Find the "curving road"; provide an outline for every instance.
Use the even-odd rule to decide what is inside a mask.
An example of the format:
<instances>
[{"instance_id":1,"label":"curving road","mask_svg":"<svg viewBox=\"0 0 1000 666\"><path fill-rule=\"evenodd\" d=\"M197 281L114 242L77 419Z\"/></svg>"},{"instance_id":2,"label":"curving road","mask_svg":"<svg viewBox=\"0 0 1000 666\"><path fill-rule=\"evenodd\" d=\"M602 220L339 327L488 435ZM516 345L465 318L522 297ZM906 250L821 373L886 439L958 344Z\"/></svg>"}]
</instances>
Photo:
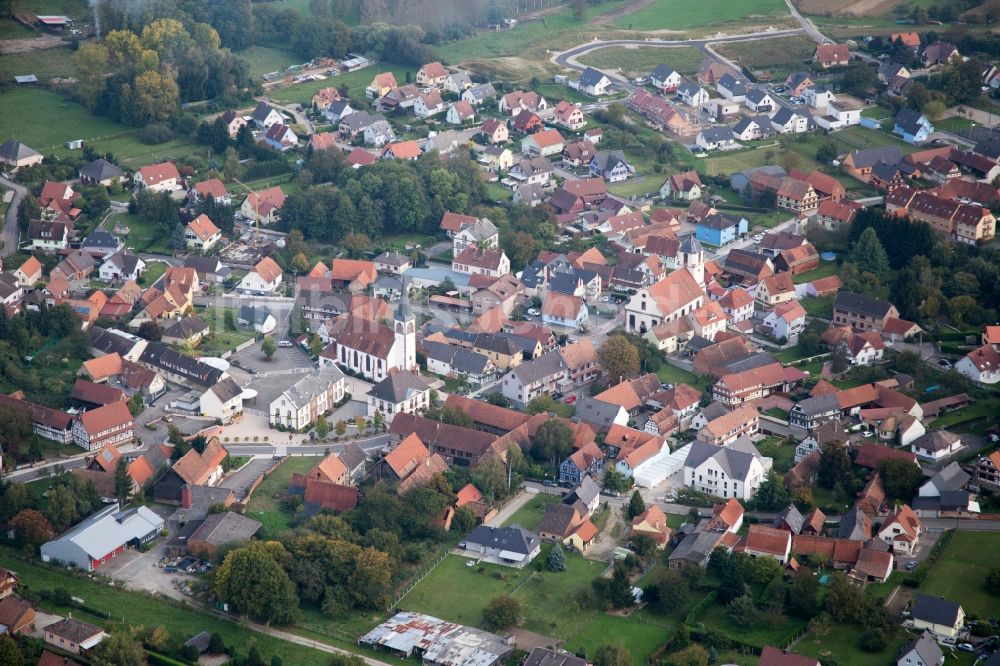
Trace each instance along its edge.
<instances>
[{"instance_id":1,"label":"curving road","mask_svg":"<svg viewBox=\"0 0 1000 666\"><path fill-rule=\"evenodd\" d=\"M719 44L745 42L786 37L803 33L803 28L782 30L768 30L740 35L711 37L713 38L676 40L644 39L597 40L577 46L553 55L551 61L562 67L582 72L587 67L577 60L579 57L604 48L623 47L676 48L692 47L701 50L708 57L734 67L733 63L713 50L712 46ZM619 75L607 73L609 77L614 78L630 93L634 90L635 86Z\"/></svg>"},{"instance_id":2,"label":"curving road","mask_svg":"<svg viewBox=\"0 0 1000 666\"><path fill-rule=\"evenodd\" d=\"M813 40L821 44L832 43L832 40L824 36L810 19L803 17L794 5L792 0L784 0L792 16L799 24L804 32Z\"/></svg>"},{"instance_id":3,"label":"curving road","mask_svg":"<svg viewBox=\"0 0 1000 666\"><path fill-rule=\"evenodd\" d=\"M2 246L0 250L0 257L8 257L17 251L19 243L19 231L17 217L19 206L28 192L26 188L0 175L0 185L13 191L14 195L6 213L2 231L0 231L0 242Z\"/></svg>"}]
</instances>

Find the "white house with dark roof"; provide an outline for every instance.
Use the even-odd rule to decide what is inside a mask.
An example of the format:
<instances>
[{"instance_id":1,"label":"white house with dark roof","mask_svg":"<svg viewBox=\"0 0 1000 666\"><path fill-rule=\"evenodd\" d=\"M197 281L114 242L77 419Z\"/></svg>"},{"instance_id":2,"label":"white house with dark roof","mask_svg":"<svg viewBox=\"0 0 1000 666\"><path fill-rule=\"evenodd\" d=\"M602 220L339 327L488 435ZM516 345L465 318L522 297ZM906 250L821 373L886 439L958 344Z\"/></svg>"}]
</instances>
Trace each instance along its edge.
<instances>
[{"instance_id":1,"label":"white house with dark roof","mask_svg":"<svg viewBox=\"0 0 1000 666\"><path fill-rule=\"evenodd\" d=\"M724 498L735 498L741 500L750 500L760 485L764 481L771 466L772 460L761 455L755 446L746 438L739 438L729 446L723 447L696 441L691 444L683 468L684 484L698 491Z\"/></svg>"},{"instance_id":2,"label":"white house with dark roof","mask_svg":"<svg viewBox=\"0 0 1000 666\"><path fill-rule=\"evenodd\" d=\"M268 406L269 422L271 426L281 426L296 430L300 430L309 426L324 414L334 409L335 405L343 399L345 394L345 376L336 366L328 365L314 370L304 376L296 375L294 382L274 398Z\"/></svg>"},{"instance_id":3,"label":"white house with dark roof","mask_svg":"<svg viewBox=\"0 0 1000 666\"><path fill-rule=\"evenodd\" d=\"M283 123L284 119L281 113L267 103L262 101L257 106L252 114L252 120L260 130L266 130L276 124Z\"/></svg>"},{"instance_id":4,"label":"white house with dark roof","mask_svg":"<svg viewBox=\"0 0 1000 666\"><path fill-rule=\"evenodd\" d=\"M613 81L606 75L602 72L592 67L587 67L583 72L579 80L579 89L588 94L595 96L601 96L609 93L609 88L613 85Z\"/></svg>"},{"instance_id":5,"label":"white house with dark roof","mask_svg":"<svg viewBox=\"0 0 1000 666\"><path fill-rule=\"evenodd\" d=\"M499 528L479 525L458 544L461 549L481 555L480 560L502 565L522 568L531 562L540 552L541 541L537 535L528 532L517 525Z\"/></svg>"},{"instance_id":6,"label":"white house with dark roof","mask_svg":"<svg viewBox=\"0 0 1000 666\"><path fill-rule=\"evenodd\" d=\"M367 415L372 418L378 411L386 423L391 423L395 415L406 412L412 414L421 412L430 406L430 384L421 377L413 372L398 372L390 375L372 387L366 395L367 401Z\"/></svg>"},{"instance_id":7,"label":"white house with dark roof","mask_svg":"<svg viewBox=\"0 0 1000 666\"><path fill-rule=\"evenodd\" d=\"M660 64L650 73L649 78L652 85L664 92L672 92L678 89L683 81L681 75L666 64Z\"/></svg>"}]
</instances>

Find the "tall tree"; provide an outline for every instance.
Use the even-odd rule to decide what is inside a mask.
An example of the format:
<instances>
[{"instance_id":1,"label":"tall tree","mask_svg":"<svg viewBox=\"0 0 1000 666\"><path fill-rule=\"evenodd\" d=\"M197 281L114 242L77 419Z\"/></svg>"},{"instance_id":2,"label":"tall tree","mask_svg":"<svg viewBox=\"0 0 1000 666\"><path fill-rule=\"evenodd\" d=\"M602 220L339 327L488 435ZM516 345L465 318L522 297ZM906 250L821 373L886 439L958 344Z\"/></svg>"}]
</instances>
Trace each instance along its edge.
<instances>
[{"instance_id":1,"label":"tall tree","mask_svg":"<svg viewBox=\"0 0 1000 666\"><path fill-rule=\"evenodd\" d=\"M888 256L880 241L876 232L872 227L864 230L849 252L847 260L856 265L861 273L871 273L881 278L889 269Z\"/></svg>"},{"instance_id":2,"label":"tall tree","mask_svg":"<svg viewBox=\"0 0 1000 666\"><path fill-rule=\"evenodd\" d=\"M554 419L549 419L541 424L537 430L532 443L531 453L536 458L550 461L554 466L571 453L573 448L573 432L564 422Z\"/></svg>"},{"instance_id":3,"label":"tall tree","mask_svg":"<svg viewBox=\"0 0 1000 666\"><path fill-rule=\"evenodd\" d=\"M850 460L848 456L846 447L840 441L830 441L821 445L821 449L818 478L819 485L825 488L831 489L850 474Z\"/></svg>"},{"instance_id":4,"label":"tall tree","mask_svg":"<svg viewBox=\"0 0 1000 666\"><path fill-rule=\"evenodd\" d=\"M9 524L17 536L31 546L38 546L52 537L54 532L49 520L40 512L34 509L23 509L10 520Z\"/></svg>"},{"instance_id":5,"label":"tall tree","mask_svg":"<svg viewBox=\"0 0 1000 666\"><path fill-rule=\"evenodd\" d=\"M642 497L638 490L635 490L632 495L629 502L626 513L629 519L631 519L642 514L646 509L646 507Z\"/></svg>"},{"instance_id":6,"label":"tall tree","mask_svg":"<svg viewBox=\"0 0 1000 666\"><path fill-rule=\"evenodd\" d=\"M114 632L102 641L93 649L90 662L94 666L143 666L147 663L145 651L139 641L134 638L125 630Z\"/></svg>"},{"instance_id":7,"label":"tall tree","mask_svg":"<svg viewBox=\"0 0 1000 666\"><path fill-rule=\"evenodd\" d=\"M603 343L598 351L598 358L605 375L607 381L613 384L634 378L639 373L640 367L638 349L622 335L615 335L610 337Z\"/></svg>"},{"instance_id":8,"label":"tall tree","mask_svg":"<svg viewBox=\"0 0 1000 666\"><path fill-rule=\"evenodd\" d=\"M115 496L123 506L127 503L132 494L133 480L129 473L129 463L124 457L120 457L116 464L114 472Z\"/></svg>"},{"instance_id":9,"label":"tall tree","mask_svg":"<svg viewBox=\"0 0 1000 666\"><path fill-rule=\"evenodd\" d=\"M550 551L546 563L547 567L550 571L557 572L565 571L566 567L565 553L559 544L557 542Z\"/></svg>"},{"instance_id":10,"label":"tall tree","mask_svg":"<svg viewBox=\"0 0 1000 666\"><path fill-rule=\"evenodd\" d=\"M275 558L286 554L281 544L256 542L229 552L215 573L214 589L221 599L230 604L237 612L259 620L281 624L288 624L297 616L298 600L295 589L286 572Z\"/></svg>"},{"instance_id":11,"label":"tall tree","mask_svg":"<svg viewBox=\"0 0 1000 666\"><path fill-rule=\"evenodd\" d=\"M613 608L626 608L632 606L635 602L629 577L628 572L622 562L615 565L608 587L608 600Z\"/></svg>"},{"instance_id":12,"label":"tall tree","mask_svg":"<svg viewBox=\"0 0 1000 666\"><path fill-rule=\"evenodd\" d=\"M909 502L923 481L924 477L920 467L909 460L887 459L879 462L878 470L887 498L891 500L898 500L904 502Z\"/></svg>"}]
</instances>

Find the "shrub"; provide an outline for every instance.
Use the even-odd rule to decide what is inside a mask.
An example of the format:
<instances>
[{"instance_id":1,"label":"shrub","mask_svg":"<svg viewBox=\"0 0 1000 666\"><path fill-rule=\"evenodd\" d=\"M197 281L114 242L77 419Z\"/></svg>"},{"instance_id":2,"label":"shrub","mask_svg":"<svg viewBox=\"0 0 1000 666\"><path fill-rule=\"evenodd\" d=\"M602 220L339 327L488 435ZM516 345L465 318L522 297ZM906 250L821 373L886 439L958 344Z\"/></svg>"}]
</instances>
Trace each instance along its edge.
<instances>
[{"instance_id":1,"label":"shrub","mask_svg":"<svg viewBox=\"0 0 1000 666\"><path fill-rule=\"evenodd\" d=\"M159 124L151 124L140 129L137 136L140 142L149 145L162 144L174 138L173 132L167 125Z\"/></svg>"}]
</instances>

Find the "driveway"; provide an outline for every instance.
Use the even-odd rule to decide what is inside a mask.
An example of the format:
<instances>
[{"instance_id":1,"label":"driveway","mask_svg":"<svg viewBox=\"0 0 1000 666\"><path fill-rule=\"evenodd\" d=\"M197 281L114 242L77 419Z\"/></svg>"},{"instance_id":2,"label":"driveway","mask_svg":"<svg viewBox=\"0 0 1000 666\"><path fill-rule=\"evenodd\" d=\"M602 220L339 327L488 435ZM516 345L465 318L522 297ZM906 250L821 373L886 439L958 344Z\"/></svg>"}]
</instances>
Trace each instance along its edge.
<instances>
[{"instance_id":1,"label":"driveway","mask_svg":"<svg viewBox=\"0 0 1000 666\"><path fill-rule=\"evenodd\" d=\"M219 487L233 490L237 501L242 501L247 495L250 487L277 462L272 458L255 458L238 470L229 475L219 483Z\"/></svg>"},{"instance_id":2,"label":"driveway","mask_svg":"<svg viewBox=\"0 0 1000 666\"><path fill-rule=\"evenodd\" d=\"M19 231L17 217L19 207L28 190L24 187L0 175L0 185L13 191L14 195L7 210L2 231L0 235L0 257L7 257L17 252L19 241Z\"/></svg>"}]
</instances>

